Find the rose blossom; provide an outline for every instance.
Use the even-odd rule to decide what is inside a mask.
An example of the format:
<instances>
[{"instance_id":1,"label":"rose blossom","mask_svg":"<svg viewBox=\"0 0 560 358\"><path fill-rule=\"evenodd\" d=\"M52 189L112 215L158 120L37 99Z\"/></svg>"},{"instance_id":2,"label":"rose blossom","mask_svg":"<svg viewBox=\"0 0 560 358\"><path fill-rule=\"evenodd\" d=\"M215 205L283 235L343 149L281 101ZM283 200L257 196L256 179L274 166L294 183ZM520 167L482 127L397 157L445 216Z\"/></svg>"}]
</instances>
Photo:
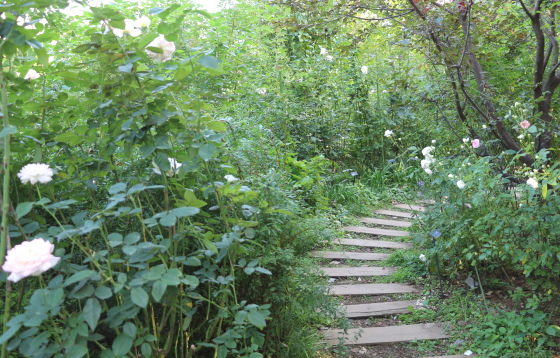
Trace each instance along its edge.
<instances>
[{"instance_id":1,"label":"rose blossom","mask_svg":"<svg viewBox=\"0 0 560 358\"><path fill-rule=\"evenodd\" d=\"M367 75L368 71L368 66L362 66L361 68L361 72L365 75Z\"/></svg>"},{"instance_id":2,"label":"rose blossom","mask_svg":"<svg viewBox=\"0 0 560 358\"><path fill-rule=\"evenodd\" d=\"M422 253L419 257L419 258L422 262L426 262L427 260L426 256L423 254Z\"/></svg>"},{"instance_id":3,"label":"rose blossom","mask_svg":"<svg viewBox=\"0 0 560 358\"><path fill-rule=\"evenodd\" d=\"M394 134L392 130L386 130L384 134L384 136L388 138L392 136Z\"/></svg>"},{"instance_id":4,"label":"rose blossom","mask_svg":"<svg viewBox=\"0 0 560 358\"><path fill-rule=\"evenodd\" d=\"M238 181L239 179L232 175L228 174L229 175L225 175L224 178L228 183L232 183Z\"/></svg>"},{"instance_id":5,"label":"rose blossom","mask_svg":"<svg viewBox=\"0 0 560 358\"><path fill-rule=\"evenodd\" d=\"M54 174L53 170L49 168L48 164L36 163L32 163L24 166L17 175L20 179L23 184L31 183L33 185L39 182L43 184L47 183L51 181Z\"/></svg>"},{"instance_id":6,"label":"rose blossom","mask_svg":"<svg viewBox=\"0 0 560 358\"><path fill-rule=\"evenodd\" d=\"M463 189L465 186L465 185L464 181L460 180L456 183L456 184L459 189Z\"/></svg>"},{"instance_id":7,"label":"rose blossom","mask_svg":"<svg viewBox=\"0 0 560 358\"><path fill-rule=\"evenodd\" d=\"M474 147L475 149L479 147L480 145L480 140L478 139L474 139L472 142L473 149Z\"/></svg>"},{"instance_id":8,"label":"rose blossom","mask_svg":"<svg viewBox=\"0 0 560 358\"><path fill-rule=\"evenodd\" d=\"M528 129L530 126L530 122L527 120L523 120L525 121L520 122L520 127L523 129Z\"/></svg>"},{"instance_id":9,"label":"rose blossom","mask_svg":"<svg viewBox=\"0 0 560 358\"><path fill-rule=\"evenodd\" d=\"M135 21L135 25L140 28L149 27L151 23L151 21L147 16L143 16L141 17Z\"/></svg>"},{"instance_id":10,"label":"rose blossom","mask_svg":"<svg viewBox=\"0 0 560 358\"><path fill-rule=\"evenodd\" d=\"M538 182L537 180L533 178L529 178L526 182L528 185L535 189L539 188L538 187Z\"/></svg>"},{"instance_id":11,"label":"rose blossom","mask_svg":"<svg viewBox=\"0 0 560 358\"><path fill-rule=\"evenodd\" d=\"M174 158L168 158L169 163L171 167L171 169L165 172L168 177L171 177L179 172L179 168L183 165ZM154 167L153 170L156 174L162 174L162 173L160 169L154 161L153 164Z\"/></svg>"},{"instance_id":12,"label":"rose blossom","mask_svg":"<svg viewBox=\"0 0 560 358\"><path fill-rule=\"evenodd\" d=\"M37 276L55 266L61 258L52 255L54 245L40 237L30 241L25 241L8 251L5 262L2 266L3 271L11 273L7 279L13 282L16 282L23 278L30 276Z\"/></svg>"},{"instance_id":13,"label":"rose blossom","mask_svg":"<svg viewBox=\"0 0 560 358\"><path fill-rule=\"evenodd\" d=\"M175 51L175 43L167 41L162 34L155 39L147 46L148 48L152 47L161 49L164 52L158 53L153 52L148 49L145 50L149 57L156 61L166 62L172 58L172 55Z\"/></svg>"},{"instance_id":14,"label":"rose blossom","mask_svg":"<svg viewBox=\"0 0 560 358\"><path fill-rule=\"evenodd\" d=\"M36 71L33 69L29 69L25 76L24 75L24 79L28 80L32 80L37 79L40 77L40 74Z\"/></svg>"}]
</instances>

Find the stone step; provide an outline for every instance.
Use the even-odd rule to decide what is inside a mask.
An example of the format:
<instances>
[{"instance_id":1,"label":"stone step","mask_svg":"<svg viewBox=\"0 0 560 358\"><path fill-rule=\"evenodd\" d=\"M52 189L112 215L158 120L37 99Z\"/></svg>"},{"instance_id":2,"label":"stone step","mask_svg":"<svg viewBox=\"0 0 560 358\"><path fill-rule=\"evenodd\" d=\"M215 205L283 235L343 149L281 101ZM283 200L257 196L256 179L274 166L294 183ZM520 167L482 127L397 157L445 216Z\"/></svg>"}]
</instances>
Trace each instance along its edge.
<instances>
[{"instance_id":1,"label":"stone step","mask_svg":"<svg viewBox=\"0 0 560 358\"><path fill-rule=\"evenodd\" d=\"M327 344L335 345L339 343L339 337L344 337L346 345L352 345L381 344L399 342L404 342L416 340L429 340L450 338L444 333L445 329L445 325L441 323L425 323L423 324L418 324L399 326L373 327L367 328L349 329L346 335L342 329L335 329L328 331L325 335Z\"/></svg>"},{"instance_id":2,"label":"stone step","mask_svg":"<svg viewBox=\"0 0 560 358\"><path fill-rule=\"evenodd\" d=\"M390 216L406 218L414 218L415 216L415 214L403 212L389 210L379 209L377 210L375 210L374 213L379 214Z\"/></svg>"},{"instance_id":3,"label":"stone step","mask_svg":"<svg viewBox=\"0 0 560 358\"><path fill-rule=\"evenodd\" d=\"M401 204L395 204L394 207L402 209L417 211L423 212L426 210L425 207L417 205Z\"/></svg>"},{"instance_id":4,"label":"stone step","mask_svg":"<svg viewBox=\"0 0 560 358\"><path fill-rule=\"evenodd\" d=\"M329 294L334 295L346 295L350 296L357 295L385 295L405 293L415 293L419 291L410 285L393 283L387 284L357 284L339 285L335 285L331 286L329 290Z\"/></svg>"},{"instance_id":5,"label":"stone step","mask_svg":"<svg viewBox=\"0 0 560 358\"><path fill-rule=\"evenodd\" d=\"M386 219L381 219L373 218L363 217L358 219L360 222L372 224L382 225L387 226L404 227L408 227L412 226L412 223L407 221L390 220Z\"/></svg>"},{"instance_id":6,"label":"stone step","mask_svg":"<svg viewBox=\"0 0 560 358\"><path fill-rule=\"evenodd\" d=\"M348 239L336 238L331 241L335 244L356 246L367 247L383 248L402 249L410 248L414 245L412 243L402 242L398 242L378 240L358 239Z\"/></svg>"},{"instance_id":7,"label":"stone step","mask_svg":"<svg viewBox=\"0 0 560 358\"><path fill-rule=\"evenodd\" d=\"M362 304L345 305L344 307L346 310L346 317L351 318L360 317L364 317L383 316L410 313L409 306L414 306L417 302L413 300L408 301L400 301L382 302Z\"/></svg>"},{"instance_id":8,"label":"stone step","mask_svg":"<svg viewBox=\"0 0 560 358\"><path fill-rule=\"evenodd\" d=\"M320 268L320 270L330 277L361 277L382 276L386 276L390 275L396 271L396 268L392 267L335 267L333 268Z\"/></svg>"},{"instance_id":9,"label":"stone step","mask_svg":"<svg viewBox=\"0 0 560 358\"><path fill-rule=\"evenodd\" d=\"M407 231L393 230L374 228L354 226L347 226L343 228L344 230L357 233L363 233L375 235L391 236L396 237L401 237L408 236L410 233Z\"/></svg>"},{"instance_id":10,"label":"stone step","mask_svg":"<svg viewBox=\"0 0 560 358\"><path fill-rule=\"evenodd\" d=\"M373 261L382 261L387 260L390 255L381 253L373 253L351 252L345 252L323 251L315 251L317 250L309 252L312 256L331 259L348 259L352 260Z\"/></svg>"}]
</instances>

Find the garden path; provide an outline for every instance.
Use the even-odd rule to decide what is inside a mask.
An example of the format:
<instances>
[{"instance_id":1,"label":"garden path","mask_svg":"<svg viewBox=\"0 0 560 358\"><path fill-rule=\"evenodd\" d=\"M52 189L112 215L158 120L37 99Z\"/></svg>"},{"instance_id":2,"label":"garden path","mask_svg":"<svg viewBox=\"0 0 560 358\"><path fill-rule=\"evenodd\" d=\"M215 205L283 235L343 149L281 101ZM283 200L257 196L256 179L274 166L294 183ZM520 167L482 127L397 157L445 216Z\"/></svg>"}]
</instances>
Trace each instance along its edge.
<instances>
[{"instance_id":1,"label":"garden path","mask_svg":"<svg viewBox=\"0 0 560 358\"><path fill-rule=\"evenodd\" d=\"M354 303L344 304L347 318L381 317L410 313L409 307L418 305L419 299L410 300L410 295L418 292L417 288L411 285L394 283L360 283L363 278L385 276L392 274L398 268L383 266L369 266L373 263L381 262L388 259L389 254L381 253L354 251L359 250L386 248L397 250L402 250L412 247L412 243L403 241L409 236L409 232L401 229L411 226L417 212L424 211L424 207L418 205L398 204L391 210L377 210L373 212L378 218L360 218L359 221L370 226L350 226L344 227L345 231L354 233L383 236L386 240L372 240L370 235L367 239L334 239L333 243L339 245L347 245L352 248L348 251L311 251L312 256L337 260L357 260L358 266L348 267L325 267L320 269L331 278L355 278L348 284L338 284L331 286L329 294L343 296L350 301L354 298L360 297L368 301L378 301L365 303ZM330 344L337 344L342 338L346 345L366 345L423 340L444 339L450 337L445 333L449 329L448 324L441 322L404 325L387 325L380 327L366 327L349 329L346 333L340 329L331 329L325 332L326 342ZM466 357L463 355L451 355L427 358L443 358ZM408 295L408 299L398 298L404 294ZM374 300L374 296L382 299Z\"/></svg>"}]
</instances>

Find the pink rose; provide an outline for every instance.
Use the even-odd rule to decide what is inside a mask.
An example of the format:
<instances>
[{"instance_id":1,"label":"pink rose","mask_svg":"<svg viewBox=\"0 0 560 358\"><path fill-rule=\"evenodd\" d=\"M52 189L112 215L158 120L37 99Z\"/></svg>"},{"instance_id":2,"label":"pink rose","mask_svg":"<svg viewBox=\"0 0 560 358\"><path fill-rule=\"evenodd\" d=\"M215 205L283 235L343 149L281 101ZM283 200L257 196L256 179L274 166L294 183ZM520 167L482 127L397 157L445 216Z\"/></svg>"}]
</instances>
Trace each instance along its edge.
<instances>
[{"instance_id":1,"label":"pink rose","mask_svg":"<svg viewBox=\"0 0 560 358\"><path fill-rule=\"evenodd\" d=\"M525 121L520 122L520 125L522 129L528 129L530 126L531 125L529 121L527 120L523 120Z\"/></svg>"},{"instance_id":2,"label":"pink rose","mask_svg":"<svg viewBox=\"0 0 560 358\"><path fill-rule=\"evenodd\" d=\"M479 147L480 145L480 140L478 139L474 139L472 142L473 149L474 147L475 149Z\"/></svg>"},{"instance_id":3,"label":"pink rose","mask_svg":"<svg viewBox=\"0 0 560 358\"><path fill-rule=\"evenodd\" d=\"M54 245L40 237L30 241L25 241L8 251L5 262L2 266L2 270L11 273L7 279L13 282L16 282L23 278L30 276L37 276L55 266L61 258L52 255Z\"/></svg>"},{"instance_id":4,"label":"pink rose","mask_svg":"<svg viewBox=\"0 0 560 358\"><path fill-rule=\"evenodd\" d=\"M175 51L175 43L167 41L163 35L160 35L149 44L148 44L147 48L151 48L150 47L159 49L162 53L158 53L151 51L148 49L145 50L149 57L156 61L163 62L170 60L172 56Z\"/></svg>"}]
</instances>

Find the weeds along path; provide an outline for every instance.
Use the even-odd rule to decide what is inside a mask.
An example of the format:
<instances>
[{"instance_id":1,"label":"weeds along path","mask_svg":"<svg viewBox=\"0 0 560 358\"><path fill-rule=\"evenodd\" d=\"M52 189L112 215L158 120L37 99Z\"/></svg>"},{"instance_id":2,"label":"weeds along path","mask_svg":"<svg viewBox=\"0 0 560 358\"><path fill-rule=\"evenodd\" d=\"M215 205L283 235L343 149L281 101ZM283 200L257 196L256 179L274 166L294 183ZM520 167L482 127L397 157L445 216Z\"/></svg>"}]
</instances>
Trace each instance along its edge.
<instances>
[{"instance_id":1,"label":"weeds along path","mask_svg":"<svg viewBox=\"0 0 560 358\"><path fill-rule=\"evenodd\" d=\"M395 325L392 319L383 320L383 317L390 317L395 315L410 313L409 307L415 307L420 304L419 290L414 285L386 282L390 275L398 271L398 267L390 267L383 263L391 254L374 252L381 250L406 250L412 247L412 243L408 242L409 232L405 230L411 226L416 212L425 210L423 206L403 204L398 204L390 210L376 210L374 213L378 218L362 218L358 220L368 226L346 226L344 230L361 236L361 238L343 239L334 239L333 244L339 251L311 251L312 256L334 260L330 264L337 267L321 267L322 271L338 284L331 285L330 294L343 297L346 316L352 320L352 328L345 332L341 329L329 329L324 332L327 343L334 345L343 340L345 345L355 346L351 351L359 353L363 358L366 350L360 347L371 345L426 340L449 339L450 322L438 322L404 325ZM363 320L375 317L381 319L378 327L364 327ZM393 353L400 357L420 357L421 355L409 352ZM335 260L343 260L349 264L344 267L337 266L341 262ZM465 357L462 355L455 356L441 356L436 358Z\"/></svg>"}]
</instances>

